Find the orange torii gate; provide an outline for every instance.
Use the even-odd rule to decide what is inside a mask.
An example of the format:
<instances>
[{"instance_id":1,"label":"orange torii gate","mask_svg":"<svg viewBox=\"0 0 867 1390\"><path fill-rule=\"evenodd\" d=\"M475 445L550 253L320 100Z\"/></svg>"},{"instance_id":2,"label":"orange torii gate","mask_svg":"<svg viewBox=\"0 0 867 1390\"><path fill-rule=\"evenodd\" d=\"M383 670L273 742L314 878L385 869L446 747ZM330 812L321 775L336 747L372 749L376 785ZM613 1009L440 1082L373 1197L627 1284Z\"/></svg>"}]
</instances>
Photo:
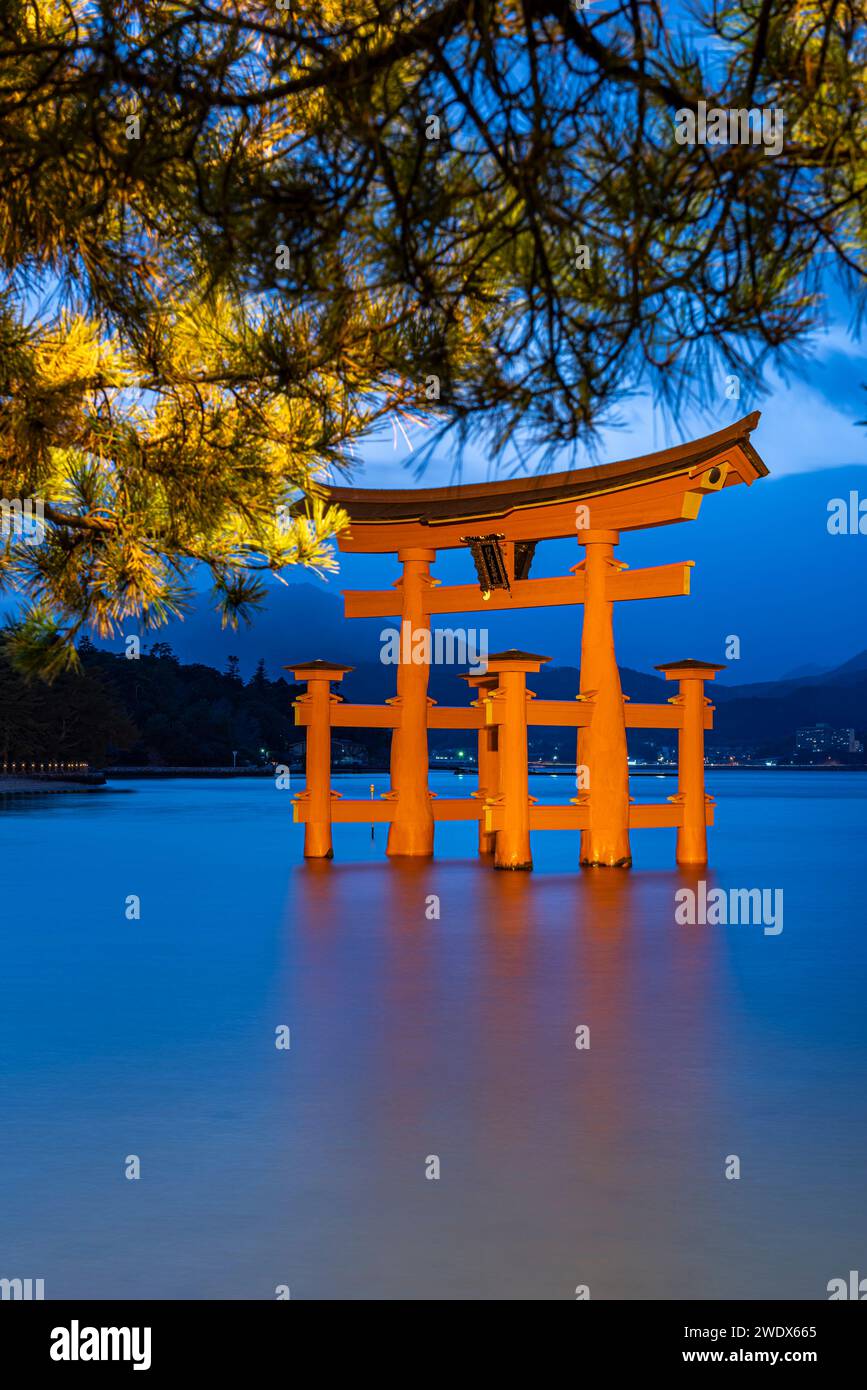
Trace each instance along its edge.
<instances>
[{"instance_id":1,"label":"orange torii gate","mask_svg":"<svg viewBox=\"0 0 867 1390\"><path fill-rule=\"evenodd\" d=\"M388 822L388 855L431 856L436 820L466 819L479 824L479 850L501 868L531 869L530 829L580 829L582 864L625 867L631 862L629 830L649 826L675 826L679 864L707 863L706 826L713 823L713 804L704 792L704 731L712 726L712 708L703 686L722 666L688 659L656 667L680 686L667 705L631 704L622 693L613 639L614 602L689 594L691 561L630 571L614 556L621 532L695 519L705 495L764 477L768 470L749 441L760 415L754 413L728 428L685 445L619 463L519 480L423 490L378 491L336 487L326 489L327 499L349 513L350 529L339 536L340 549L349 553L396 553L403 571L391 590L344 593L346 617L399 617L401 637L429 634L431 615L579 604L584 606L579 693L574 701L538 700L525 683L548 657L511 650L488 657L486 672L465 677L477 698L466 708L439 707L428 696L428 662L400 659L397 669L397 694L383 706L346 705L330 688L352 668L318 660L287 666L309 689L295 704L296 722L307 727L307 788L295 800L295 820L305 823L305 856L330 859L332 822ZM344 800L330 787L330 730L350 728L392 728L391 788L378 803ZM577 729L577 764L586 770L586 785L568 805L538 806L528 794L527 726L565 726ZM663 728L678 730L679 793L664 804L636 805L629 797L626 729ZM428 729L477 729L479 789L473 798L439 799L428 790ZM585 554L568 576L528 578L535 548L539 541L575 535ZM429 572L439 549L470 547L480 583L443 587Z\"/></svg>"}]
</instances>

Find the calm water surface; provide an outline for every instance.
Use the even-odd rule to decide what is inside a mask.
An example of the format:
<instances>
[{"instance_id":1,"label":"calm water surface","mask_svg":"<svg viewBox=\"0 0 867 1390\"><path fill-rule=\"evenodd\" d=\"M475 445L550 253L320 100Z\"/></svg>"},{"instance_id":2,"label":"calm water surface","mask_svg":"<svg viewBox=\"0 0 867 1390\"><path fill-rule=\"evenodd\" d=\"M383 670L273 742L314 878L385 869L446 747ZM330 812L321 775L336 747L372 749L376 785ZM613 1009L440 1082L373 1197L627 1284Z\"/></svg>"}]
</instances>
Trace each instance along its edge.
<instances>
[{"instance_id":1,"label":"calm water surface","mask_svg":"<svg viewBox=\"0 0 867 1390\"><path fill-rule=\"evenodd\" d=\"M400 866L383 860L385 827L337 827L335 862L304 866L286 795L261 780L115 783L108 792L0 801L0 834L5 868L0 929L0 1277L44 1277L47 1297L271 1298L280 1283L301 1299L570 1299L586 1283L593 1298L825 1298L827 1280L867 1266L867 930L864 915L867 774L733 773L710 778L718 803L709 885L784 889L784 929L675 925L674 891L693 880L673 869L674 831L636 832L633 871L577 871L575 834L537 833L534 875L499 874L475 862L473 825L438 826L435 862ZM637 779L634 795L659 801L675 790L670 778ZM534 778L538 797L568 801L572 779ZM473 781L436 773L432 783L441 795L470 793ZM370 775L337 779L346 795L367 795ZM141 921L125 920L127 895L141 896ZM291 1027L291 1051L274 1048L278 1025ZM575 1050L575 1028L590 1026L590 1051ZM125 1179L124 1160L139 1155L141 1181ZM723 1176L729 1154L741 1159L740 1181ZM441 1180L425 1180L427 1156L439 1156ZM428 920L425 900L438 895L440 920Z\"/></svg>"}]
</instances>

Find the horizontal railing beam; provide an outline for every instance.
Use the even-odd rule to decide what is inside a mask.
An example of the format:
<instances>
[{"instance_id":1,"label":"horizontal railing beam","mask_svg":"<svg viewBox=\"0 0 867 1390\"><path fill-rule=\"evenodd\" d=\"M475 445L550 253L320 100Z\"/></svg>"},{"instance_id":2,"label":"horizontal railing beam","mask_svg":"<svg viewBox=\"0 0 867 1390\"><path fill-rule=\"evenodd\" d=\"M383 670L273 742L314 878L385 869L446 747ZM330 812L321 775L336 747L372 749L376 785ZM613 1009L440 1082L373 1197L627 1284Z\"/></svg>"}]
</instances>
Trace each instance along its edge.
<instances>
[{"instance_id":1,"label":"horizontal railing beam","mask_svg":"<svg viewBox=\"0 0 867 1390\"><path fill-rule=\"evenodd\" d=\"M584 603L585 579L584 571L579 569L569 575L512 581L511 590L494 590L484 599L479 583L443 586L435 583L424 594L424 612L430 616L475 612L496 612L539 607L572 606ZM625 601L649 598L688 596L690 587L690 575L694 562L688 561L633 570L612 570L606 581L606 598L611 601ZM343 591L346 618L375 618L398 617L401 612L401 593L395 589L365 591Z\"/></svg>"},{"instance_id":2,"label":"horizontal railing beam","mask_svg":"<svg viewBox=\"0 0 867 1390\"><path fill-rule=\"evenodd\" d=\"M432 800L432 809L435 822L454 821L471 821L476 822L481 818L483 811L483 803L480 799L460 798L441 798L437 797Z\"/></svg>"},{"instance_id":3,"label":"horizontal railing beam","mask_svg":"<svg viewBox=\"0 0 867 1390\"><path fill-rule=\"evenodd\" d=\"M356 824L391 823L396 813L396 800L370 800L334 798L331 807L332 823ZM432 797L431 802L434 821L462 821L477 822L483 814L483 802L479 799L467 798L448 798ZM307 818L307 802L302 796L293 802L294 820L298 823L304 823Z\"/></svg>"},{"instance_id":4,"label":"horizontal railing beam","mask_svg":"<svg viewBox=\"0 0 867 1390\"><path fill-rule=\"evenodd\" d=\"M527 722L529 726L588 727L592 721L593 707L590 702L548 700L544 699L534 699L527 702Z\"/></svg>"},{"instance_id":5,"label":"horizontal railing beam","mask_svg":"<svg viewBox=\"0 0 867 1390\"><path fill-rule=\"evenodd\" d=\"M536 727L588 727L593 720L593 701L532 699L528 703L527 724ZM397 728L400 724L400 705L354 705L335 701L329 707L331 728ZM625 702L625 722L627 728L680 730L683 720L683 706ZM450 707L431 705L428 711L428 727L433 730L477 730L485 727L485 706ZM297 702L294 706L296 727L309 724L309 705ZM713 729L714 706L708 705L704 712L704 729ZM497 706L495 701L489 708L488 723L499 723Z\"/></svg>"},{"instance_id":6,"label":"horizontal railing beam","mask_svg":"<svg viewBox=\"0 0 867 1390\"><path fill-rule=\"evenodd\" d=\"M484 708L462 707L431 706L428 711L428 729L456 729L479 730L485 726Z\"/></svg>"},{"instance_id":7,"label":"horizontal railing beam","mask_svg":"<svg viewBox=\"0 0 867 1390\"><path fill-rule=\"evenodd\" d=\"M389 823L395 816L395 805L394 801L374 800L351 800L333 798L331 805L331 823ZM308 802L301 796L293 802L293 817L296 823L305 823L307 819Z\"/></svg>"},{"instance_id":8,"label":"horizontal railing beam","mask_svg":"<svg viewBox=\"0 0 867 1390\"><path fill-rule=\"evenodd\" d=\"M629 829L647 828L678 827L682 824L683 811L681 806L677 804L655 803L650 804L632 803L629 807Z\"/></svg>"},{"instance_id":9,"label":"horizontal railing beam","mask_svg":"<svg viewBox=\"0 0 867 1390\"><path fill-rule=\"evenodd\" d=\"M431 803L435 821L477 821L484 817L488 831L500 830L503 812L501 806L472 798L434 798ZM396 811L396 803L392 800L349 800L335 797L331 804L331 822L368 824L392 822ZM551 805L531 804L530 809L530 828L539 830L552 829L586 829L589 825L589 807L569 804ZM677 828L682 824L683 809L680 803L631 803L629 807L629 825L631 829L648 828ZM308 804L303 795L293 801L293 817L296 823L306 823ZM714 804L709 801L706 805L706 825L714 825Z\"/></svg>"},{"instance_id":10,"label":"horizontal railing beam","mask_svg":"<svg viewBox=\"0 0 867 1390\"><path fill-rule=\"evenodd\" d=\"M396 705L372 705L336 704L331 707L331 728L397 728L400 724L400 707Z\"/></svg>"},{"instance_id":11,"label":"horizontal railing beam","mask_svg":"<svg viewBox=\"0 0 867 1390\"><path fill-rule=\"evenodd\" d=\"M563 829L580 830L590 828L589 807L574 805L533 805L530 809L530 830Z\"/></svg>"},{"instance_id":12,"label":"horizontal railing beam","mask_svg":"<svg viewBox=\"0 0 867 1390\"><path fill-rule=\"evenodd\" d=\"M627 728L681 729L683 722L683 707L679 705L662 705L625 702L625 722ZM704 729L713 729L713 706L707 706L704 715Z\"/></svg>"},{"instance_id":13,"label":"horizontal railing beam","mask_svg":"<svg viewBox=\"0 0 867 1390\"><path fill-rule=\"evenodd\" d=\"M606 599L613 601L624 601L665 597L689 596L691 571L694 566L693 560L631 570L612 570L606 578Z\"/></svg>"}]
</instances>

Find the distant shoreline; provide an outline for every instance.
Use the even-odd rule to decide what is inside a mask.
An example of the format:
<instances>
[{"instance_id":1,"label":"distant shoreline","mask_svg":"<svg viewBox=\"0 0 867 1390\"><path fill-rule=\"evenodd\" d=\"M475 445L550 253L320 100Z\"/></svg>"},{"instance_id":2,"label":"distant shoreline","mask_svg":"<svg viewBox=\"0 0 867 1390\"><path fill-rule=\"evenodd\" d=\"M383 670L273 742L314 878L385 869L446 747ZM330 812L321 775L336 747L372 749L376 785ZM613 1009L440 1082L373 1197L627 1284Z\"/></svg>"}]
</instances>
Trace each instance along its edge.
<instances>
[{"instance_id":1,"label":"distant shoreline","mask_svg":"<svg viewBox=\"0 0 867 1390\"><path fill-rule=\"evenodd\" d=\"M0 775L0 796L57 794L77 792L87 792L106 789L106 777L101 773L84 773L71 777L55 776L13 777Z\"/></svg>"},{"instance_id":2,"label":"distant shoreline","mask_svg":"<svg viewBox=\"0 0 867 1390\"><path fill-rule=\"evenodd\" d=\"M0 777L0 797L48 795L106 790L110 781L135 780L160 781L195 779L204 780L273 779L274 769L256 769L138 768L134 769L106 769L104 773L81 774L75 779L40 777ZM746 773L866 773L867 766L830 766L816 765L767 767L760 765L707 764L705 772ZM629 768L629 776L637 778L652 778L677 776L677 764L663 764L656 767ZM387 766L352 769L344 768L332 769L332 778L376 776L388 775L390 770ZM557 767L530 768L530 777L551 777L574 776L576 765L563 764ZM477 777L477 770L474 766L448 765L431 768L431 772L451 773L456 776ZM303 781L304 769L290 769L290 773Z\"/></svg>"},{"instance_id":3,"label":"distant shoreline","mask_svg":"<svg viewBox=\"0 0 867 1390\"><path fill-rule=\"evenodd\" d=\"M112 780L131 779L212 778L271 778L276 774L273 768L258 769L254 768L164 768L105 768L104 777ZM866 772L867 765L781 765L769 767L762 764L708 764L705 770L709 772L826 772ZM331 767L331 777L377 775L388 774L391 769L385 764L373 767ZM629 776L657 776L663 774L676 774L678 769L676 762L656 765L629 768ZM563 763L556 766L530 766L530 776L574 774L577 770L574 764ZM450 763L430 766L430 773L442 772L463 775L478 774L475 764ZM292 767L289 774L303 777L305 769Z\"/></svg>"}]
</instances>

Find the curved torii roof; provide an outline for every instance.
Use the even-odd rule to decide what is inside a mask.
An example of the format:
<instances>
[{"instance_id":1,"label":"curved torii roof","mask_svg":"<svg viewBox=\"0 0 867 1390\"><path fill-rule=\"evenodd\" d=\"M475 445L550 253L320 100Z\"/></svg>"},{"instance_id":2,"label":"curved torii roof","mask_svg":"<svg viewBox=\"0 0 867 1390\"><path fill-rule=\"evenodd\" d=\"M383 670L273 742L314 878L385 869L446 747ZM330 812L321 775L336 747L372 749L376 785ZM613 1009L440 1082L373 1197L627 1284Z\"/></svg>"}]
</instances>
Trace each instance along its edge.
<instances>
[{"instance_id":1,"label":"curved torii roof","mask_svg":"<svg viewBox=\"0 0 867 1390\"><path fill-rule=\"evenodd\" d=\"M637 529L696 518L703 495L742 482L749 484L769 471L749 439L761 416L755 411L734 424L691 442L621 462L500 481L422 489L363 489L337 486L320 489L327 501L341 507L350 516L350 529L338 537L342 551L388 551L413 546L436 549L460 546L465 532L489 529L512 541L545 539L576 534L576 508L586 508L590 519L578 529Z\"/></svg>"}]
</instances>

